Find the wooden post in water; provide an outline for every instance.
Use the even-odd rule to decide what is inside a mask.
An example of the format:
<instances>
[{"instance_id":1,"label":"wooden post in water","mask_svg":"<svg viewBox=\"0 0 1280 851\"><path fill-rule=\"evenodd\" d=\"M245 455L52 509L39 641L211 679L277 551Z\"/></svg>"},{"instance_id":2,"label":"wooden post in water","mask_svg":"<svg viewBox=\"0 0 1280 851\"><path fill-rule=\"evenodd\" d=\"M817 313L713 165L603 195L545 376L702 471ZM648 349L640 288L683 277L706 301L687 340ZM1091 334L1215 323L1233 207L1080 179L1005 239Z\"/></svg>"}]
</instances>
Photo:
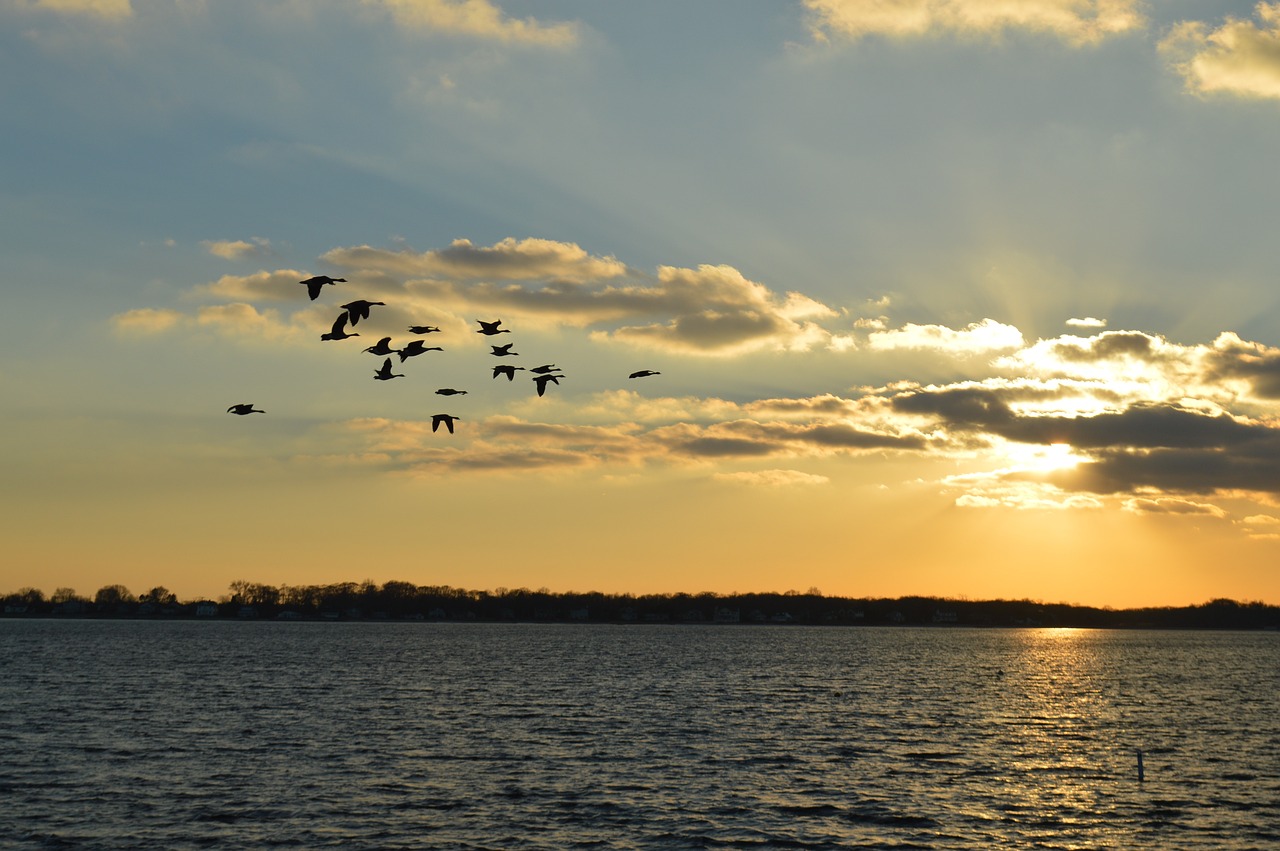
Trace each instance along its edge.
<instances>
[{"instance_id":1,"label":"wooden post in water","mask_svg":"<svg viewBox=\"0 0 1280 851\"><path fill-rule=\"evenodd\" d=\"M1139 783L1144 782L1144 776L1143 753L1141 749L1137 749L1137 765L1138 779Z\"/></svg>"}]
</instances>

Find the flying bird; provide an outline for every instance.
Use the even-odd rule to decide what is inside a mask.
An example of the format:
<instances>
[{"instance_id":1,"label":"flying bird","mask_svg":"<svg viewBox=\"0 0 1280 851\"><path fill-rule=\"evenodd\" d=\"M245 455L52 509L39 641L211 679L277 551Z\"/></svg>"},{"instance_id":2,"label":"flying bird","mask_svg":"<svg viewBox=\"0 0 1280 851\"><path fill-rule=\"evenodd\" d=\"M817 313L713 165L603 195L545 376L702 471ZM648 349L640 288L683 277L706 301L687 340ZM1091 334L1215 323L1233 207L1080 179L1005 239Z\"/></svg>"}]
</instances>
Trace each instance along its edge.
<instances>
[{"instance_id":1,"label":"flying bird","mask_svg":"<svg viewBox=\"0 0 1280 851\"><path fill-rule=\"evenodd\" d=\"M360 319L368 319L371 306L378 305L385 305L385 303L378 301L356 300L340 306L348 312L351 325L355 326Z\"/></svg>"},{"instance_id":2,"label":"flying bird","mask_svg":"<svg viewBox=\"0 0 1280 851\"><path fill-rule=\"evenodd\" d=\"M544 374L554 372L558 370L557 366L553 364L548 364L529 369L532 373L539 374Z\"/></svg>"},{"instance_id":3,"label":"flying bird","mask_svg":"<svg viewBox=\"0 0 1280 851\"><path fill-rule=\"evenodd\" d=\"M398 352L400 350L392 349L389 344L392 337L384 337L378 343L373 346L367 347L362 351L372 353L376 355L383 356Z\"/></svg>"},{"instance_id":4,"label":"flying bird","mask_svg":"<svg viewBox=\"0 0 1280 851\"><path fill-rule=\"evenodd\" d=\"M350 337L359 336L359 333L346 333L345 329L348 319L348 314L344 312L338 316L333 325L331 331L321 335L320 339L325 341L340 340L346 339Z\"/></svg>"},{"instance_id":5,"label":"flying bird","mask_svg":"<svg viewBox=\"0 0 1280 851\"><path fill-rule=\"evenodd\" d=\"M404 374L396 374L392 372L392 366L391 359L387 356L381 368L375 371L375 380L389 380L396 377L404 377Z\"/></svg>"},{"instance_id":6,"label":"flying bird","mask_svg":"<svg viewBox=\"0 0 1280 851\"><path fill-rule=\"evenodd\" d=\"M421 340L412 340L403 349L399 350L399 356L402 363L410 357L416 356L428 351L443 351L442 347L429 347Z\"/></svg>"},{"instance_id":7,"label":"flying bird","mask_svg":"<svg viewBox=\"0 0 1280 851\"><path fill-rule=\"evenodd\" d=\"M503 320L496 320L491 322L487 322L480 320L476 320L482 327L477 333L490 336L502 333L510 333L510 329L499 329L498 327Z\"/></svg>"},{"instance_id":8,"label":"flying bird","mask_svg":"<svg viewBox=\"0 0 1280 851\"><path fill-rule=\"evenodd\" d=\"M439 426L443 423L451 434L454 433L454 421L462 418L447 414L435 414L432 418L432 432L438 431Z\"/></svg>"},{"instance_id":9,"label":"flying bird","mask_svg":"<svg viewBox=\"0 0 1280 851\"><path fill-rule=\"evenodd\" d=\"M436 389L435 393L438 395L450 396L455 395L466 395L468 391L449 388Z\"/></svg>"},{"instance_id":10,"label":"flying bird","mask_svg":"<svg viewBox=\"0 0 1280 851\"><path fill-rule=\"evenodd\" d=\"M493 372L492 377L496 378L500 375L505 375L508 381L512 381L514 377L514 371L519 370L524 370L525 368L512 365L502 364L493 367Z\"/></svg>"},{"instance_id":11,"label":"flying bird","mask_svg":"<svg viewBox=\"0 0 1280 851\"><path fill-rule=\"evenodd\" d=\"M311 300L315 300L319 295L323 285L332 285L338 282L346 282L346 279L340 278L334 278L327 276L322 275L316 276L298 282L301 284L307 286L309 295Z\"/></svg>"},{"instance_id":12,"label":"flying bird","mask_svg":"<svg viewBox=\"0 0 1280 851\"><path fill-rule=\"evenodd\" d=\"M511 356L517 356L520 354L510 351L514 343L501 346L491 346L492 351L491 354L498 357Z\"/></svg>"},{"instance_id":13,"label":"flying bird","mask_svg":"<svg viewBox=\"0 0 1280 851\"><path fill-rule=\"evenodd\" d=\"M549 374L543 374L534 376L533 380L537 385L537 396L544 396L547 382L553 382L559 384L558 379L564 377L563 375Z\"/></svg>"},{"instance_id":14,"label":"flying bird","mask_svg":"<svg viewBox=\"0 0 1280 851\"><path fill-rule=\"evenodd\" d=\"M412 333L417 334L424 334L442 331L438 327L426 325L415 325L413 326L409 326L408 330Z\"/></svg>"},{"instance_id":15,"label":"flying bird","mask_svg":"<svg viewBox=\"0 0 1280 851\"><path fill-rule=\"evenodd\" d=\"M645 377L662 374L660 372L646 369L631 373L628 377L632 379Z\"/></svg>"},{"instance_id":16,"label":"flying bird","mask_svg":"<svg viewBox=\"0 0 1280 851\"><path fill-rule=\"evenodd\" d=\"M266 413L262 410L253 408L253 403L241 403L234 404L227 409L228 413L233 413L239 415L246 415L252 413Z\"/></svg>"}]
</instances>

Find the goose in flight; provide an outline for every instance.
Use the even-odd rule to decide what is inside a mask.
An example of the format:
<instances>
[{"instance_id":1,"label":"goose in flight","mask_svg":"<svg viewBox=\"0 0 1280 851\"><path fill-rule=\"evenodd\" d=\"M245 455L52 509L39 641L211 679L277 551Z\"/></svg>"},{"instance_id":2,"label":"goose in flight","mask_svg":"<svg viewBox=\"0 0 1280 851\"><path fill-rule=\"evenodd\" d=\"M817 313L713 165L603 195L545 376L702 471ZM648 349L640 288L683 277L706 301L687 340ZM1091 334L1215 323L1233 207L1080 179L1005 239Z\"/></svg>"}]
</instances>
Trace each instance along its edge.
<instances>
[{"instance_id":1,"label":"goose in flight","mask_svg":"<svg viewBox=\"0 0 1280 851\"><path fill-rule=\"evenodd\" d=\"M519 370L524 370L525 368L512 365L502 364L493 367L493 372L492 377L496 378L500 375L505 375L508 381L512 381L514 377L514 371Z\"/></svg>"},{"instance_id":2,"label":"goose in flight","mask_svg":"<svg viewBox=\"0 0 1280 851\"><path fill-rule=\"evenodd\" d=\"M375 380L389 380L396 377L404 377L404 374L396 374L392 372L392 366L391 359L387 356L381 368L375 371Z\"/></svg>"},{"instance_id":3,"label":"goose in flight","mask_svg":"<svg viewBox=\"0 0 1280 851\"><path fill-rule=\"evenodd\" d=\"M544 396L547 382L553 382L559 384L559 378L565 377L563 375L549 374L535 375L533 379L537 386L537 396Z\"/></svg>"},{"instance_id":4,"label":"goose in flight","mask_svg":"<svg viewBox=\"0 0 1280 851\"><path fill-rule=\"evenodd\" d=\"M432 416L432 432L437 431L440 425L444 424L450 433L454 433L454 421L462 418L447 414L436 414Z\"/></svg>"},{"instance_id":5,"label":"goose in flight","mask_svg":"<svg viewBox=\"0 0 1280 851\"><path fill-rule=\"evenodd\" d=\"M347 333L345 329L348 319L348 314L344 312L338 316L333 325L331 331L321 335L321 340L329 341L334 340L341 340L360 335L357 333Z\"/></svg>"},{"instance_id":6,"label":"goose in flight","mask_svg":"<svg viewBox=\"0 0 1280 851\"><path fill-rule=\"evenodd\" d=\"M486 322L482 320L476 320L482 327L477 333L489 336L495 335L501 333L510 333L510 329L499 329L498 327L503 320L497 320L490 322Z\"/></svg>"},{"instance_id":7,"label":"goose in flight","mask_svg":"<svg viewBox=\"0 0 1280 851\"><path fill-rule=\"evenodd\" d=\"M389 344L392 337L383 337L373 346L367 347L362 351L372 353L379 356L384 356L396 353L400 350L392 349Z\"/></svg>"},{"instance_id":8,"label":"goose in flight","mask_svg":"<svg viewBox=\"0 0 1280 851\"><path fill-rule=\"evenodd\" d=\"M265 413L265 411L254 408L252 403L239 403L231 405L226 411L239 415L246 415L252 413Z\"/></svg>"},{"instance_id":9,"label":"goose in flight","mask_svg":"<svg viewBox=\"0 0 1280 851\"><path fill-rule=\"evenodd\" d=\"M378 305L385 305L385 303L378 301L356 300L340 306L347 311L350 318L350 325L355 326L360 319L368 319L371 306Z\"/></svg>"},{"instance_id":10,"label":"goose in flight","mask_svg":"<svg viewBox=\"0 0 1280 851\"><path fill-rule=\"evenodd\" d=\"M399 350L399 356L402 363L410 357L416 356L428 351L443 351L442 347L429 347L421 340L412 340L403 349Z\"/></svg>"},{"instance_id":11,"label":"goose in flight","mask_svg":"<svg viewBox=\"0 0 1280 851\"><path fill-rule=\"evenodd\" d=\"M662 374L660 372L646 369L631 373L628 377L632 379L645 377Z\"/></svg>"},{"instance_id":12,"label":"goose in flight","mask_svg":"<svg viewBox=\"0 0 1280 851\"><path fill-rule=\"evenodd\" d=\"M408 330L412 333L417 334L424 334L442 331L438 327L426 325L415 325L409 326Z\"/></svg>"},{"instance_id":13,"label":"goose in flight","mask_svg":"<svg viewBox=\"0 0 1280 851\"><path fill-rule=\"evenodd\" d=\"M557 371L558 367L553 364L548 364L532 368L529 371L536 374L545 374Z\"/></svg>"},{"instance_id":14,"label":"goose in flight","mask_svg":"<svg viewBox=\"0 0 1280 851\"><path fill-rule=\"evenodd\" d=\"M316 300L321 291L322 286L327 285L332 285L338 282L346 282L346 279L340 278L334 278L323 275L319 275L303 280L298 283L307 286L309 295L311 300Z\"/></svg>"},{"instance_id":15,"label":"goose in flight","mask_svg":"<svg viewBox=\"0 0 1280 851\"><path fill-rule=\"evenodd\" d=\"M468 391L449 388L442 388L435 391L437 395L451 396L456 395L466 395Z\"/></svg>"},{"instance_id":16,"label":"goose in flight","mask_svg":"<svg viewBox=\"0 0 1280 851\"><path fill-rule=\"evenodd\" d=\"M520 354L510 351L514 343L501 346L491 346L491 354L498 357L511 356L517 356Z\"/></svg>"}]
</instances>

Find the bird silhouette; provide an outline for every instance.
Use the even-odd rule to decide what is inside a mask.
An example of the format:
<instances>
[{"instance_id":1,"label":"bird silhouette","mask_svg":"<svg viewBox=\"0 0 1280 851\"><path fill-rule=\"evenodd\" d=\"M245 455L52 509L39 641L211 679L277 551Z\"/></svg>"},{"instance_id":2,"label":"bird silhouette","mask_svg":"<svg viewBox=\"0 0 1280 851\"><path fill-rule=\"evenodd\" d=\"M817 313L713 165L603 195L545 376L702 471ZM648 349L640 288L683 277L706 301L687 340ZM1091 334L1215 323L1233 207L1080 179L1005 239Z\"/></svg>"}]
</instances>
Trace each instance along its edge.
<instances>
[{"instance_id":1,"label":"bird silhouette","mask_svg":"<svg viewBox=\"0 0 1280 851\"><path fill-rule=\"evenodd\" d=\"M645 377L662 374L660 372L646 369L631 373L628 377L632 379Z\"/></svg>"},{"instance_id":2,"label":"bird silhouette","mask_svg":"<svg viewBox=\"0 0 1280 851\"><path fill-rule=\"evenodd\" d=\"M558 367L553 364L548 364L532 368L529 371L536 374L544 374L557 371Z\"/></svg>"},{"instance_id":3,"label":"bird silhouette","mask_svg":"<svg viewBox=\"0 0 1280 851\"><path fill-rule=\"evenodd\" d=\"M246 415L252 413L266 413L262 410L253 408L253 403L239 403L231 405L226 411L239 415Z\"/></svg>"},{"instance_id":4,"label":"bird silhouette","mask_svg":"<svg viewBox=\"0 0 1280 851\"><path fill-rule=\"evenodd\" d=\"M368 319L371 306L378 305L385 305L385 303L378 301L356 300L340 306L346 309L350 318L350 325L355 326L360 319Z\"/></svg>"},{"instance_id":5,"label":"bird silhouette","mask_svg":"<svg viewBox=\"0 0 1280 851\"><path fill-rule=\"evenodd\" d=\"M429 347L421 340L412 340L403 349L399 350L399 356L402 363L410 357L416 356L428 351L443 351L442 347Z\"/></svg>"},{"instance_id":6,"label":"bird silhouette","mask_svg":"<svg viewBox=\"0 0 1280 851\"><path fill-rule=\"evenodd\" d=\"M400 351L390 347L389 343L392 337L384 337L378 343L373 346L367 347L362 351L372 353L381 356L389 355Z\"/></svg>"},{"instance_id":7,"label":"bird silhouette","mask_svg":"<svg viewBox=\"0 0 1280 851\"><path fill-rule=\"evenodd\" d=\"M409 326L408 330L412 333L419 334L424 334L442 331L438 327L426 325L415 325L413 326Z\"/></svg>"},{"instance_id":8,"label":"bird silhouette","mask_svg":"<svg viewBox=\"0 0 1280 851\"><path fill-rule=\"evenodd\" d=\"M375 380L389 380L396 377L404 377L404 374L396 374L392 372L392 363L390 357L386 357L381 368L375 371Z\"/></svg>"},{"instance_id":9,"label":"bird silhouette","mask_svg":"<svg viewBox=\"0 0 1280 851\"><path fill-rule=\"evenodd\" d=\"M328 276L320 275L303 280L298 283L307 286L309 295L311 300L316 300L321 291L322 286L327 285L332 285L338 282L346 282L346 279L340 278L333 278Z\"/></svg>"},{"instance_id":10,"label":"bird silhouette","mask_svg":"<svg viewBox=\"0 0 1280 851\"><path fill-rule=\"evenodd\" d=\"M491 346L492 351L491 354L498 357L511 356L517 356L520 354L510 351L514 343L501 346Z\"/></svg>"},{"instance_id":11,"label":"bird silhouette","mask_svg":"<svg viewBox=\"0 0 1280 851\"><path fill-rule=\"evenodd\" d=\"M547 382L553 382L559 384L558 379L564 377L563 375L549 374L541 374L533 377L533 381L537 384L537 396L544 396Z\"/></svg>"},{"instance_id":12,"label":"bird silhouette","mask_svg":"<svg viewBox=\"0 0 1280 851\"><path fill-rule=\"evenodd\" d=\"M450 433L454 433L454 421L462 418L447 414L435 414L432 418L432 432L437 431L440 425L444 424Z\"/></svg>"},{"instance_id":13,"label":"bird silhouette","mask_svg":"<svg viewBox=\"0 0 1280 851\"><path fill-rule=\"evenodd\" d=\"M475 333L491 336L501 333L510 333L510 329L499 329L498 327L503 320L496 320L491 322L487 322L480 320L475 320L483 327Z\"/></svg>"},{"instance_id":14,"label":"bird silhouette","mask_svg":"<svg viewBox=\"0 0 1280 851\"><path fill-rule=\"evenodd\" d=\"M450 396L455 395L466 395L468 391L449 388L436 389L435 393L438 395Z\"/></svg>"},{"instance_id":15,"label":"bird silhouette","mask_svg":"<svg viewBox=\"0 0 1280 851\"><path fill-rule=\"evenodd\" d=\"M345 329L348 319L348 314L344 312L338 316L333 325L331 331L321 335L321 340L329 341L346 339L350 337L359 336L359 333L347 333Z\"/></svg>"},{"instance_id":16,"label":"bird silhouette","mask_svg":"<svg viewBox=\"0 0 1280 851\"><path fill-rule=\"evenodd\" d=\"M514 377L514 371L519 370L524 370L525 368L512 365L502 364L493 367L493 372L492 377L496 378L500 375L505 375L508 381L512 381Z\"/></svg>"}]
</instances>

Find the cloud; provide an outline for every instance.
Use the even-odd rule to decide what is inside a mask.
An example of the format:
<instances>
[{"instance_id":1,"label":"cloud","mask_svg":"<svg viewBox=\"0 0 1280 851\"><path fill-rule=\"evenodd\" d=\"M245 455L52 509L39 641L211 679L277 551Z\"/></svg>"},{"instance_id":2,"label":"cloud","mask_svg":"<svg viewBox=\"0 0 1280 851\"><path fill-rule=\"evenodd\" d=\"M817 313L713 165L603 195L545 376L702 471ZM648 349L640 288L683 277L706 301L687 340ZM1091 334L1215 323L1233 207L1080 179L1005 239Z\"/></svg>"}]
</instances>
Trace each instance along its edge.
<instances>
[{"instance_id":1,"label":"cloud","mask_svg":"<svg viewBox=\"0 0 1280 851\"><path fill-rule=\"evenodd\" d=\"M404 280L423 278L468 282L490 280L525 281L541 279L580 284L618 278L628 273L627 267L613 257L594 257L576 244L536 238L517 239L508 237L488 247L476 246L468 239L455 239L448 248L417 252L410 250L386 250L365 245L332 249L321 258L338 267L356 272L381 274Z\"/></svg>"},{"instance_id":2,"label":"cloud","mask_svg":"<svg viewBox=\"0 0 1280 851\"><path fill-rule=\"evenodd\" d=\"M212 255L229 260L235 260L262 255L270 252L270 244L269 240L255 236L251 241L240 240L230 241L204 241L200 244Z\"/></svg>"},{"instance_id":3,"label":"cloud","mask_svg":"<svg viewBox=\"0 0 1280 851\"><path fill-rule=\"evenodd\" d=\"M311 276L307 273L291 269L261 271L246 275L226 275L211 283L197 286L192 291L195 296L236 300L308 302L309 298L307 288L300 285L300 281Z\"/></svg>"},{"instance_id":4,"label":"cloud","mask_svg":"<svg viewBox=\"0 0 1280 851\"><path fill-rule=\"evenodd\" d=\"M108 19L120 19L129 17L134 13L129 0L13 0L12 4L21 10L37 10L48 11L64 15L85 15Z\"/></svg>"},{"instance_id":5,"label":"cloud","mask_svg":"<svg viewBox=\"0 0 1280 851\"><path fill-rule=\"evenodd\" d=\"M1072 327L1091 328L1102 328L1107 326L1107 320L1090 317L1084 318L1072 318L1067 320L1065 324Z\"/></svg>"},{"instance_id":6,"label":"cloud","mask_svg":"<svg viewBox=\"0 0 1280 851\"><path fill-rule=\"evenodd\" d=\"M774 488L821 485L830 483L830 479L826 476L811 474L793 470L774 469L759 471L746 471L730 473L718 473L712 476L714 481L757 487L767 487Z\"/></svg>"},{"instance_id":7,"label":"cloud","mask_svg":"<svg viewBox=\"0 0 1280 851\"><path fill-rule=\"evenodd\" d=\"M985 319L957 330L940 325L926 325L908 324L899 329L872 331L869 335L869 344L872 349L884 351L901 350L937 350L955 353L979 354L1018 349L1026 345L1023 336L1017 328L989 319Z\"/></svg>"},{"instance_id":8,"label":"cloud","mask_svg":"<svg viewBox=\"0 0 1280 851\"><path fill-rule=\"evenodd\" d=\"M854 39L875 35L897 38L912 38L945 35L994 37L1013 29L1052 35L1071 45L1091 45L1108 38L1136 30L1146 25L1139 0L803 0L811 15L811 27L816 39L825 40L833 36Z\"/></svg>"},{"instance_id":9,"label":"cloud","mask_svg":"<svg viewBox=\"0 0 1280 851\"><path fill-rule=\"evenodd\" d=\"M1137 514L1152 515L1191 515L1223 520L1227 515L1226 511L1215 505L1174 498L1134 498L1125 501L1123 505L1124 510Z\"/></svg>"},{"instance_id":10,"label":"cloud","mask_svg":"<svg viewBox=\"0 0 1280 851\"><path fill-rule=\"evenodd\" d=\"M997 508L1048 511L1079 510L1097 511L1105 508L1105 502L1092 495L1065 492L1054 485L1042 483L1001 481L993 477L952 477L946 480L948 485L963 485L967 491L953 501L957 507L974 509Z\"/></svg>"},{"instance_id":11,"label":"cloud","mask_svg":"<svg viewBox=\"0 0 1280 851\"><path fill-rule=\"evenodd\" d=\"M365 5L386 9L398 25L409 30L433 32L514 44L559 48L570 47L578 42L578 25L568 22L544 24L533 18L518 20L507 17L502 9L487 0L364 0Z\"/></svg>"},{"instance_id":12,"label":"cloud","mask_svg":"<svg viewBox=\"0 0 1280 851\"><path fill-rule=\"evenodd\" d=\"M1217 29L1210 29L1200 22L1180 22L1160 44L1161 51L1172 58L1174 68L1183 78L1189 91L1201 95L1223 93L1246 97L1273 99L1280 98L1280 3L1260 2L1255 8L1257 23L1230 17Z\"/></svg>"},{"instance_id":13,"label":"cloud","mask_svg":"<svg viewBox=\"0 0 1280 851\"><path fill-rule=\"evenodd\" d=\"M169 309L140 308L127 311L112 317L111 322L113 327L117 332L129 335L150 335L166 333L188 322L188 317L181 312Z\"/></svg>"},{"instance_id":14,"label":"cloud","mask_svg":"<svg viewBox=\"0 0 1280 851\"><path fill-rule=\"evenodd\" d=\"M458 311L504 312L540 324L563 324L577 327L623 323L594 331L594 340L622 342L642 347L689 354L720 355L765 349L803 351L828 342L833 337L814 320L836 316L836 311L800 293L778 294L725 265L702 265L695 269L659 266L656 280L629 268L615 258L591 256L578 245L548 240L507 238L489 247L477 247L468 240L455 240L448 248L423 252L385 250L366 246L336 249L324 254L324 261L387 290L398 289L431 305L447 305Z\"/></svg>"},{"instance_id":15,"label":"cloud","mask_svg":"<svg viewBox=\"0 0 1280 851\"><path fill-rule=\"evenodd\" d=\"M316 339L320 328L328 328L333 317L323 318L316 310L295 314L285 320L274 310L260 311L248 303L235 302L226 304L202 306L192 315L169 309L139 308L112 316L111 325L116 332L126 336L155 336L180 332L210 332L220 337L242 340L295 344Z\"/></svg>"}]
</instances>

